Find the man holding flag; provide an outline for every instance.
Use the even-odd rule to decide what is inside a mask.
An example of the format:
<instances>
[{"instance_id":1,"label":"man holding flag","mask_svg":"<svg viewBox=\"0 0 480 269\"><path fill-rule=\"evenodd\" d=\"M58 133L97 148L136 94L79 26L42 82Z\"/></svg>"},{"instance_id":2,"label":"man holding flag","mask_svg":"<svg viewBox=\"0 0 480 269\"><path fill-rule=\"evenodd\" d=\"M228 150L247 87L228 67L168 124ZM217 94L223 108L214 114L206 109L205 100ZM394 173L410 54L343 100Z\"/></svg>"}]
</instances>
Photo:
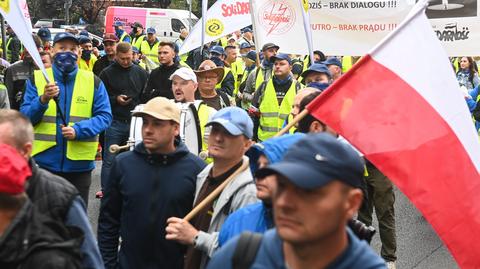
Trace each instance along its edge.
<instances>
[{"instance_id":1,"label":"man holding flag","mask_svg":"<svg viewBox=\"0 0 480 269\"><path fill-rule=\"evenodd\" d=\"M79 52L78 39L70 33L60 33L55 36L53 47L53 67L46 70L49 82L45 78L41 71L35 71L33 78L27 81L24 102L19 110L28 117L34 126L35 136L32 155L39 166L70 181L79 191L86 204L88 204L88 197L91 180L91 172L94 168L94 162L98 144L98 134L106 129L112 121L112 115L108 96L103 83L92 72L79 69L77 63Z\"/></svg>"}]
</instances>

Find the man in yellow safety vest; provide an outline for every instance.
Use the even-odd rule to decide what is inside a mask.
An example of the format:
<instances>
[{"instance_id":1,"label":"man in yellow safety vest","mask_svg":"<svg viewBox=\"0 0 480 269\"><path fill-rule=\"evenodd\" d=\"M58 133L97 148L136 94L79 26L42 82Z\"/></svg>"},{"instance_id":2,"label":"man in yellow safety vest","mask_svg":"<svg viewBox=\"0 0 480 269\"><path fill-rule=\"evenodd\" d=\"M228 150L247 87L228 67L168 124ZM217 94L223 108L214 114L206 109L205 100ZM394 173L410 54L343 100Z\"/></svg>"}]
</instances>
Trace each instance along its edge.
<instances>
[{"instance_id":1,"label":"man in yellow safety vest","mask_svg":"<svg viewBox=\"0 0 480 269\"><path fill-rule=\"evenodd\" d=\"M131 38L125 30L123 29L125 25L125 23L120 21L116 21L113 25L114 29L115 29L115 33L120 42L126 42L131 43Z\"/></svg>"},{"instance_id":2,"label":"man in yellow safety vest","mask_svg":"<svg viewBox=\"0 0 480 269\"><path fill-rule=\"evenodd\" d=\"M74 35L65 32L55 35L53 49L53 67L47 69L48 83L41 71L35 71L33 77L27 81L24 101L19 110L30 119L34 127L34 138L32 155L39 166L70 181L79 191L82 198L87 204L91 179L91 173L94 168L94 162L98 145L98 134L106 129L112 121L110 102L103 82L91 72L79 69L77 62L79 51L78 40Z\"/></svg>"}]
</instances>

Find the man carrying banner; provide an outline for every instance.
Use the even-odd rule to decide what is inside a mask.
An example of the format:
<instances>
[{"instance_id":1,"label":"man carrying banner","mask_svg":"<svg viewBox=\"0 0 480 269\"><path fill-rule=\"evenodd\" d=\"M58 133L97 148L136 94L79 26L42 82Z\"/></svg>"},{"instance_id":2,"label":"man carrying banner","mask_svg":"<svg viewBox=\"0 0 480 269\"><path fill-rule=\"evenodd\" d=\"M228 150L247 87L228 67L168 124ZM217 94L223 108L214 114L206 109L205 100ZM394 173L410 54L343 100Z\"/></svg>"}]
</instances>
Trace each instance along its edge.
<instances>
[{"instance_id":1,"label":"man carrying banner","mask_svg":"<svg viewBox=\"0 0 480 269\"><path fill-rule=\"evenodd\" d=\"M226 218L233 212L247 205L257 202L256 191L251 172L247 165L245 170L241 171L227 185L216 200L205 207L189 222L179 218L168 218L167 235L167 239L176 241L188 246L185 264L185 269L193 269L204 268L208 260L218 247L218 234ZM212 117L207 125L212 127L208 140L209 152L214 162L206 167L197 177L195 201L193 205L197 205L202 201L233 173L249 162L248 157L244 157L245 152L251 147L253 132L253 123L245 111L236 107L229 107L219 111Z\"/></svg>"},{"instance_id":2,"label":"man carrying banner","mask_svg":"<svg viewBox=\"0 0 480 269\"><path fill-rule=\"evenodd\" d=\"M287 54L280 53L271 58L274 63L274 74L271 79L262 83L256 91L252 103L253 106L259 110L259 117L255 115L258 122L258 128L257 137L258 141L264 141L272 137L280 130L290 113L294 103L294 98L297 92L302 86L299 82L294 79L291 73L291 59Z\"/></svg>"},{"instance_id":3,"label":"man carrying banner","mask_svg":"<svg viewBox=\"0 0 480 269\"><path fill-rule=\"evenodd\" d=\"M77 63L79 51L77 38L69 33L60 33L55 36L53 47L54 61L52 68L46 70L49 77L48 84L41 71L36 71L31 79L27 81L24 101L20 109L31 121L34 126L35 136L32 155L39 166L70 181L79 191L86 204L88 204L88 197L91 180L91 173L94 168L94 162L98 144L98 134L103 131L110 125L112 118L110 105L107 93L103 83L93 73L79 69Z\"/></svg>"}]
</instances>

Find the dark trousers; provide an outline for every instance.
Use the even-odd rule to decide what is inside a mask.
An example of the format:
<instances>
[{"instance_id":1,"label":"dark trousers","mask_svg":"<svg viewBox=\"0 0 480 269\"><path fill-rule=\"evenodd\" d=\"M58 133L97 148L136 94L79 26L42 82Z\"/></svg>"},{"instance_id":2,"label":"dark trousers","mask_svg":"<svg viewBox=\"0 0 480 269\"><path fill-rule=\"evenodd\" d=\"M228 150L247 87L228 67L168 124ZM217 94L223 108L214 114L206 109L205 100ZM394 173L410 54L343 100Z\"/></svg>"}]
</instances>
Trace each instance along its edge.
<instances>
[{"instance_id":1,"label":"dark trousers","mask_svg":"<svg viewBox=\"0 0 480 269\"><path fill-rule=\"evenodd\" d=\"M105 140L104 145L102 165L101 176L101 187L104 191L109 177L111 168L113 164L116 154L110 153L109 148L111 145L116 144L121 146L126 144L129 136L130 127L130 123L125 121L121 121L113 120L111 125L105 132Z\"/></svg>"},{"instance_id":2,"label":"dark trousers","mask_svg":"<svg viewBox=\"0 0 480 269\"><path fill-rule=\"evenodd\" d=\"M64 178L75 186L79 192L81 197L84 201L85 202L86 208L88 208L89 192L91 183L91 179L92 171L87 171L89 172L77 172L67 173L51 172L53 173Z\"/></svg>"},{"instance_id":3,"label":"dark trousers","mask_svg":"<svg viewBox=\"0 0 480 269\"><path fill-rule=\"evenodd\" d=\"M368 199L366 199L359 210L358 219L368 225L372 225L372 218L374 207L379 224L379 232L382 245L381 252L381 256L387 261L396 261L396 245L395 222L394 205L395 197L391 181L376 168L368 164L367 168L369 175L365 177Z\"/></svg>"}]
</instances>

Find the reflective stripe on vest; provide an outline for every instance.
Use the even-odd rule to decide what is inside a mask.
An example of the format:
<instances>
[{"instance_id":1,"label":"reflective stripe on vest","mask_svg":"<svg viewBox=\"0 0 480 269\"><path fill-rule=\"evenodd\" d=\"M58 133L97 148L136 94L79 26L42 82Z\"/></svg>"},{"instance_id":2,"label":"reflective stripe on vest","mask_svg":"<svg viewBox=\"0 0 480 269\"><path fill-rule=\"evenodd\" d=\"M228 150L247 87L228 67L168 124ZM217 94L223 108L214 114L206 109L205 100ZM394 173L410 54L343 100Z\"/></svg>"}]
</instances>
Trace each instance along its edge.
<instances>
[{"instance_id":1,"label":"reflective stripe on vest","mask_svg":"<svg viewBox=\"0 0 480 269\"><path fill-rule=\"evenodd\" d=\"M154 62L158 64L159 64L158 54L159 42L156 42L151 48L147 40L144 40L141 44L140 49L139 47L140 52Z\"/></svg>"},{"instance_id":2,"label":"reflective stripe on vest","mask_svg":"<svg viewBox=\"0 0 480 269\"><path fill-rule=\"evenodd\" d=\"M77 122L91 118L92 114L94 93L94 77L93 73L79 69L76 75L70 108L69 122L69 126L73 125ZM57 109L54 100L50 100L47 108L40 122L34 126L34 132L35 136L33 146L32 156L33 156L55 146L56 146L57 120ZM68 140L66 156L71 160L94 160L98 145L98 135L84 140ZM35 84L40 97L43 93L46 82L40 70L34 72ZM53 70L50 68L46 70L51 81L54 81Z\"/></svg>"},{"instance_id":3,"label":"reflective stripe on vest","mask_svg":"<svg viewBox=\"0 0 480 269\"><path fill-rule=\"evenodd\" d=\"M131 37L124 31L119 40L119 42L126 42L124 40L127 36L130 37L130 41L131 39Z\"/></svg>"},{"instance_id":4,"label":"reflective stripe on vest","mask_svg":"<svg viewBox=\"0 0 480 269\"><path fill-rule=\"evenodd\" d=\"M272 78L267 83L265 89L264 96L259 108L261 114L258 133L258 137L260 141L264 141L274 136L282 127L285 121L288 117L291 111L292 107L294 103L294 98L296 94L296 80L293 80L291 85L289 89L283 99L281 104L279 106Z\"/></svg>"}]
</instances>

